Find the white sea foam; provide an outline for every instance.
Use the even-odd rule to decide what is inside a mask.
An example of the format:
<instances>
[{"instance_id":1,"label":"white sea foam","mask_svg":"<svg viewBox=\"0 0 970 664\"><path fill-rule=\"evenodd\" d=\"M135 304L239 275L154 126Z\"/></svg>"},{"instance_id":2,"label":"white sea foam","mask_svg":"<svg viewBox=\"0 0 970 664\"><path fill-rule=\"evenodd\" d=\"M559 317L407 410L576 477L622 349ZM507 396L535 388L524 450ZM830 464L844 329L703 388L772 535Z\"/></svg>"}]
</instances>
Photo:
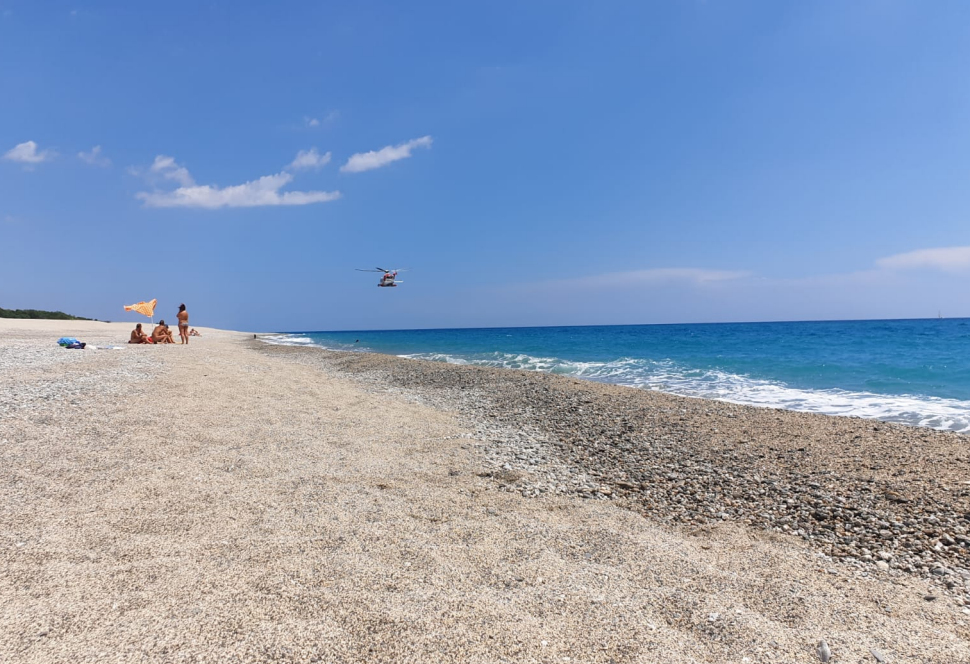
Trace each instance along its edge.
<instances>
[{"instance_id":1,"label":"white sea foam","mask_svg":"<svg viewBox=\"0 0 970 664\"><path fill-rule=\"evenodd\" d=\"M259 337L260 340L266 343L277 345L302 346L309 346L318 345L310 338L304 335L298 334L278 334L274 335L264 335Z\"/></svg>"},{"instance_id":2,"label":"white sea foam","mask_svg":"<svg viewBox=\"0 0 970 664\"><path fill-rule=\"evenodd\" d=\"M295 333L293 334L284 334L262 335L258 337L263 342L275 345L298 346L307 347L311 346L334 351L348 351L353 352L366 351L367 349L354 344L328 344L322 343L304 334Z\"/></svg>"},{"instance_id":3,"label":"white sea foam","mask_svg":"<svg viewBox=\"0 0 970 664\"><path fill-rule=\"evenodd\" d=\"M970 402L936 397L909 395L889 395L833 389L804 389L791 387L780 382L768 381L716 371L705 372L702 376L688 376L672 371L666 374L639 377L630 384L638 387L741 404L845 416L853 416L962 432L970 431Z\"/></svg>"},{"instance_id":4,"label":"white sea foam","mask_svg":"<svg viewBox=\"0 0 970 664\"><path fill-rule=\"evenodd\" d=\"M733 403L835 415L860 417L961 432L970 432L970 401L915 395L886 395L837 389L805 389L792 387L780 382L756 379L723 371L690 369L671 361L656 361L628 358L622 358L609 362L581 362L519 354L493 353L468 358L439 353L421 353L401 356L412 358L548 372L681 395L719 400Z\"/></svg>"},{"instance_id":5,"label":"white sea foam","mask_svg":"<svg viewBox=\"0 0 970 664\"><path fill-rule=\"evenodd\" d=\"M716 370L690 369L670 360L658 361L622 357L611 362L573 361L552 357L538 357L520 353L495 352L468 356L461 356L444 353L420 353L400 355L399 357L447 362L453 364L486 366L546 372L681 395L719 400L739 404L843 416L852 416L960 432L970 432L970 401L915 395L886 395L837 389L807 389L792 387L781 382L758 379ZM353 345L324 345L303 334L278 334L259 337L266 343L295 346L316 346L332 350L365 350Z\"/></svg>"}]
</instances>

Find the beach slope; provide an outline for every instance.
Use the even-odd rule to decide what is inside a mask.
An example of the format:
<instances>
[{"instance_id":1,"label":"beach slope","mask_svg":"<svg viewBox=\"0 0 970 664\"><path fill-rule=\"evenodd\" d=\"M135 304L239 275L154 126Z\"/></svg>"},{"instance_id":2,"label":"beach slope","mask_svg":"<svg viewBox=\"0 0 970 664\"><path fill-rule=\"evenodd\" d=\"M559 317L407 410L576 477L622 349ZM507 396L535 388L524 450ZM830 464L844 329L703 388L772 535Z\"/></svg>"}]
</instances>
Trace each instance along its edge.
<instances>
[{"instance_id":1,"label":"beach slope","mask_svg":"<svg viewBox=\"0 0 970 664\"><path fill-rule=\"evenodd\" d=\"M757 524L729 518L690 525L638 510L636 502L600 493L513 490L528 474L494 456L494 431L517 431L549 457L548 466L596 475L596 466L583 467L492 395L488 412L472 413L418 379L394 375L385 365L355 374L318 349L275 349L254 343L251 335L206 330L188 346L125 346L119 350L63 350L53 343L66 333L98 346L123 345L131 325L75 322L0 321L0 481L5 490L0 517L0 653L13 662L179 661L719 662L817 662L816 643L824 638L838 662L876 661L945 663L970 661L970 633L961 601L964 579L953 574L954 587L904 571L861 568L828 556L804 539L766 531ZM469 395L490 389L478 373L460 377ZM697 435L686 449L701 450L705 438Z\"/></svg>"}]
</instances>

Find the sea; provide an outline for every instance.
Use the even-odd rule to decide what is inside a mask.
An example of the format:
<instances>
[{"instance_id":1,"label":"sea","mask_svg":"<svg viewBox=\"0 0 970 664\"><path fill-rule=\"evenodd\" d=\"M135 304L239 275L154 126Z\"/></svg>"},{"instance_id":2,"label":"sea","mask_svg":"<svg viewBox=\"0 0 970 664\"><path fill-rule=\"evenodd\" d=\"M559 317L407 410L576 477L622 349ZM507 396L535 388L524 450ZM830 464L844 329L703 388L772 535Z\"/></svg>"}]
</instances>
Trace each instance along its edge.
<instances>
[{"instance_id":1,"label":"sea","mask_svg":"<svg viewBox=\"0 0 970 664\"><path fill-rule=\"evenodd\" d=\"M372 352L458 364L547 372L635 388L756 406L865 418L970 433L970 319L888 320L687 324L313 332L292 332L261 336L268 343L317 347L345 351Z\"/></svg>"}]
</instances>

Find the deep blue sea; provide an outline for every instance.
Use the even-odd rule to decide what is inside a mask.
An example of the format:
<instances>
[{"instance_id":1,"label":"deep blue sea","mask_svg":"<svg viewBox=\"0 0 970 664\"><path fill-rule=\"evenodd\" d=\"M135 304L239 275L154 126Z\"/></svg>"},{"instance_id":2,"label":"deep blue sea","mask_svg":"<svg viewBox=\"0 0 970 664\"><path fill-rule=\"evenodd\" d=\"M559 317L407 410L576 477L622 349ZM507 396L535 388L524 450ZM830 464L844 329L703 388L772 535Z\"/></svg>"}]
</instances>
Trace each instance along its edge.
<instances>
[{"instance_id":1,"label":"deep blue sea","mask_svg":"<svg viewBox=\"0 0 970 664\"><path fill-rule=\"evenodd\" d=\"M374 352L455 363L543 371L639 388L745 404L840 415L848 415L964 432L970 431L970 319L901 320L557 327L283 333L263 338L272 343L321 346L329 349Z\"/></svg>"}]
</instances>

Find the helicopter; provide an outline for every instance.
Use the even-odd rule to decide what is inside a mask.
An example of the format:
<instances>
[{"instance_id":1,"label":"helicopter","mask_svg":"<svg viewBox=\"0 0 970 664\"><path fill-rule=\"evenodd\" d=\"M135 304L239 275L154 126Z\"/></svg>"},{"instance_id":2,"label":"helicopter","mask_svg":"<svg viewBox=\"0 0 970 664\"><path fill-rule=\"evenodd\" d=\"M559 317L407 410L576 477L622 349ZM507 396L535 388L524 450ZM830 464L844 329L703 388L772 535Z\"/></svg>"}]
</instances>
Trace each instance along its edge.
<instances>
[{"instance_id":1,"label":"helicopter","mask_svg":"<svg viewBox=\"0 0 970 664\"><path fill-rule=\"evenodd\" d=\"M401 282L396 280L398 273L405 270L399 269L390 270L379 267L375 269L356 269L357 271L372 272L379 272L383 274L378 284L378 287L396 287Z\"/></svg>"}]
</instances>

